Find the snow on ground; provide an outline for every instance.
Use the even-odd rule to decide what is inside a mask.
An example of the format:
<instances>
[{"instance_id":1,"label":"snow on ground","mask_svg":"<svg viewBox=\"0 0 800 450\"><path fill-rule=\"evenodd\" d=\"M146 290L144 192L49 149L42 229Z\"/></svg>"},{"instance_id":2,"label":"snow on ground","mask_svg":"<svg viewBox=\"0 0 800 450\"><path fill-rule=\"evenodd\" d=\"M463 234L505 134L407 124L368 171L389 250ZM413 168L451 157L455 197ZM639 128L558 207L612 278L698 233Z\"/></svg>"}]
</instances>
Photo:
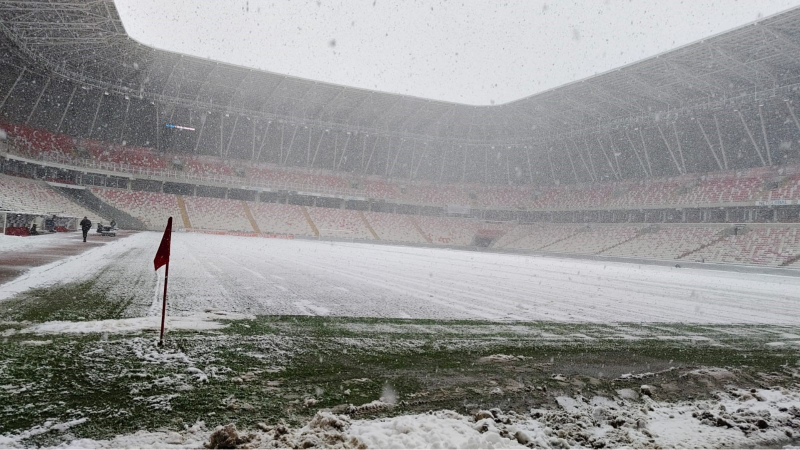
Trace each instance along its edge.
<instances>
[{"instance_id":1,"label":"snow on ground","mask_svg":"<svg viewBox=\"0 0 800 450\"><path fill-rule=\"evenodd\" d=\"M131 249L148 244L149 240L138 234L127 238L123 238L111 241L103 241L104 245L92 248L80 254L32 268L17 278L0 286L0 301L10 298L31 288L41 287L57 283L63 283L88 279L99 269L111 264L116 264L121 254ZM0 243L0 252L11 251L23 254L30 252L39 251L43 248L58 245L63 245L65 241L77 245L83 245L80 234L71 233L21 238L27 240L22 245L17 241L8 241L4 238ZM39 242L40 237L43 241Z\"/></svg>"},{"instance_id":2,"label":"snow on ground","mask_svg":"<svg viewBox=\"0 0 800 450\"><path fill-rule=\"evenodd\" d=\"M220 433L221 427L210 431L203 422L198 422L180 432L140 431L130 435L120 435L108 440L76 439L61 444L58 448L202 448L216 432L250 447L273 448L343 447L354 448L362 444L368 448L594 448L710 448L778 446L785 443L800 422L800 393L779 389L762 389L753 391L731 390L714 400L674 403L654 401L645 395L642 402L630 402L621 398L562 398L560 410L533 410L525 414L495 410L478 412L473 418L445 410L419 414L367 420L357 420L323 411L319 412L303 427L292 429L284 425L271 426L260 423L258 429ZM0 436L0 445L13 448L25 437L61 427L65 430L82 419L62 424L48 424L14 435Z\"/></svg>"},{"instance_id":3,"label":"snow on ground","mask_svg":"<svg viewBox=\"0 0 800 450\"><path fill-rule=\"evenodd\" d=\"M499 254L458 250L296 240L285 240L175 233L172 242L172 260L170 270L168 316L190 316L208 309L246 314L284 314L408 318L564 321L575 322L664 322L797 324L800 320L800 277L592 261L539 256ZM18 278L0 286L0 301L32 287L89 278L96 267L113 266L122 276L139 273L144 280L125 288L141 302L151 305L146 315L159 315L164 270L152 272L152 260L161 236L155 232L135 234L62 261L35 268Z\"/></svg>"},{"instance_id":4,"label":"snow on ground","mask_svg":"<svg viewBox=\"0 0 800 450\"><path fill-rule=\"evenodd\" d=\"M26 237L18 236L12 236L0 234L0 252L7 252L11 251L21 253L38 250L44 248L62 244L74 236L80 237L79 235L75 235L60 233L46 234L38 236L30 236Z\"/></svg>"},{"instance_id":5,"label":"snow on ground","mask_svg":"<svg viewBox=\"0 0 800 450\"><path fill-rule=\"evenodd\" d=\"M129 333L160 329L160 316L148 316L136 318L70 322L71 321L53 321L32 325L22 329L20 333L56 334L73 333L77 334L86 333ZM187 316L167 317L165 326L169 330L212 330L224 328L224 324L217 321L221 319L232 320L255 319L254 316L214 311L208 311Z\"/></svg>"}]
</instances>

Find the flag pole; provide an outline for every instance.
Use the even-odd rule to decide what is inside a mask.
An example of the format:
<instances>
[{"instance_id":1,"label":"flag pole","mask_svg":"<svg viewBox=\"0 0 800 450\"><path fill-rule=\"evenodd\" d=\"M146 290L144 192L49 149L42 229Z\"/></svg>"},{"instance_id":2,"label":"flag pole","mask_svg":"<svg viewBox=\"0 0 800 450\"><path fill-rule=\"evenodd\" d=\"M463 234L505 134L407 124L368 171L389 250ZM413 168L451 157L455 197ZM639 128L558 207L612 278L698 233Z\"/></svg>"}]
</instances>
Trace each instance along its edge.
<instances>
[{"instance_id":1,"label":"flag pole","mask_svg":"<svg viewBox=\"0 0 800 450\"><path fill-rule=\"evenodd\" d=\"M165 323L166 308L167 300L167 286L168 280L169 262L167 262L165 270L164 291L163 295L162 316L161 321L160 340L159 344L163 346L164 339Z\"/></svg>"},{"instance_id":2,"label":"flag pole","mask_svg":"<svg viewBox=\"0 0 800 450\"><path fill-rule=\"evenodd\" d=\"M167 292L169 266L170 252L170 246L173 218L169 216L163 236L154 260L154 268L156 271L162 266L166 265L165 273L162 311L160 335L159 345L163 346L164 341L165 323L166 312Z\"/></svg>"}]
</instances>

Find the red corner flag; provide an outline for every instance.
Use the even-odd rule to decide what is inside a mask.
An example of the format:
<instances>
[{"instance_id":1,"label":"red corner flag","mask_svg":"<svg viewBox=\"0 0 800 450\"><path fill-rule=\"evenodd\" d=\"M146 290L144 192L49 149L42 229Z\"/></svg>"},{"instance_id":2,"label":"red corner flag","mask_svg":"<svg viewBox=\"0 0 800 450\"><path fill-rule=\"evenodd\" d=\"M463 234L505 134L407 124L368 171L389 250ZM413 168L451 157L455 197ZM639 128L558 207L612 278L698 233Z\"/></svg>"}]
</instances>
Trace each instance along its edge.
<instances>
[{"instance_id":1,"label":"red corner flag","mask_svg":"<svg viewBox=\"0 0 800 450\"><path fill-rule=\"evenodd\" d=\"M157 271L161 266L166 265L165 271L164 292L163 296L162 315L161 325L160 344L163 344L164 331L165 327L166 299L167 301L167 288L169 264L172 221L172 217L169 217L166 228L154 260L154 267Z\"/></svg>"},{"instance_id":2,"label":"red corner flag","mask_svg":"<svg viewBox=\"0 0 800 450\"><path fill-rule=\"evenodd\" d=\"M171 232L172 224L172 217L169 217L166 228L159 247L154 260L154 269L157 270L162 266L169 263L170 251Z\"/></svg>"}]
</instances>

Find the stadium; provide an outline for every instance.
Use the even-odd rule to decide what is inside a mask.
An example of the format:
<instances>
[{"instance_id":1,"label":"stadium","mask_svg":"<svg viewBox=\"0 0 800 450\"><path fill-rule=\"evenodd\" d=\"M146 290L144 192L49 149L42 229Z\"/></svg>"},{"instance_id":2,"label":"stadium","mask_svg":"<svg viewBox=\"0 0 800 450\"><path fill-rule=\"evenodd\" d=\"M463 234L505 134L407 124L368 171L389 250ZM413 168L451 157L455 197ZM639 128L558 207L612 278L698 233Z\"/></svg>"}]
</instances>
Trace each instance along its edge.
<instances>
[{"instance_id":1,"label":"stadium","mask_svg":"<svg viewBox=\"0 0 800 450\"><path fill-rule=\"evenodd\" d=\"M635 63L504 104L475 106L349 87L268 72L148 47L128 36L113 0L76 1L0 1L0 254L0 405L0 447L71 445L75 447L449 447L740 447L797 445L800 428L800 51L800 8L795 8ZM150 265L169 217L173 223L166 345L156 345L164 277ZM116 223L115 235L91 232L84 247L77 232L84 216L94 225Z\"/></svg>"}]
</instances>

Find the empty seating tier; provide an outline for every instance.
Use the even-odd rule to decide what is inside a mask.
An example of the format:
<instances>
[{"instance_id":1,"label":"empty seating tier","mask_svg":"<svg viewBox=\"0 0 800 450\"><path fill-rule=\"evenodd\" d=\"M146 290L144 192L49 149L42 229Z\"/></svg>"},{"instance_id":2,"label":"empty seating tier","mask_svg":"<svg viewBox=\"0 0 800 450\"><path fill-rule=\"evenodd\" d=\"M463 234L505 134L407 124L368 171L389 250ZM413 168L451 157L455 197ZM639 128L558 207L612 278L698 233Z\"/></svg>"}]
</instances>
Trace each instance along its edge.
<instances>
[{"instance_id":1,"label":"empty seating tier","mask_svg":"<svg viewBox=\"0 0 800 450\"><path fill-rule=\"evenodd\" d=\"M73 202L59 193L43 182L24 178L12 177L0 174L0 210L69 217L81 218L86 216L94 223L105 220L95 213Z\"/></svg>"}]
</instances>

